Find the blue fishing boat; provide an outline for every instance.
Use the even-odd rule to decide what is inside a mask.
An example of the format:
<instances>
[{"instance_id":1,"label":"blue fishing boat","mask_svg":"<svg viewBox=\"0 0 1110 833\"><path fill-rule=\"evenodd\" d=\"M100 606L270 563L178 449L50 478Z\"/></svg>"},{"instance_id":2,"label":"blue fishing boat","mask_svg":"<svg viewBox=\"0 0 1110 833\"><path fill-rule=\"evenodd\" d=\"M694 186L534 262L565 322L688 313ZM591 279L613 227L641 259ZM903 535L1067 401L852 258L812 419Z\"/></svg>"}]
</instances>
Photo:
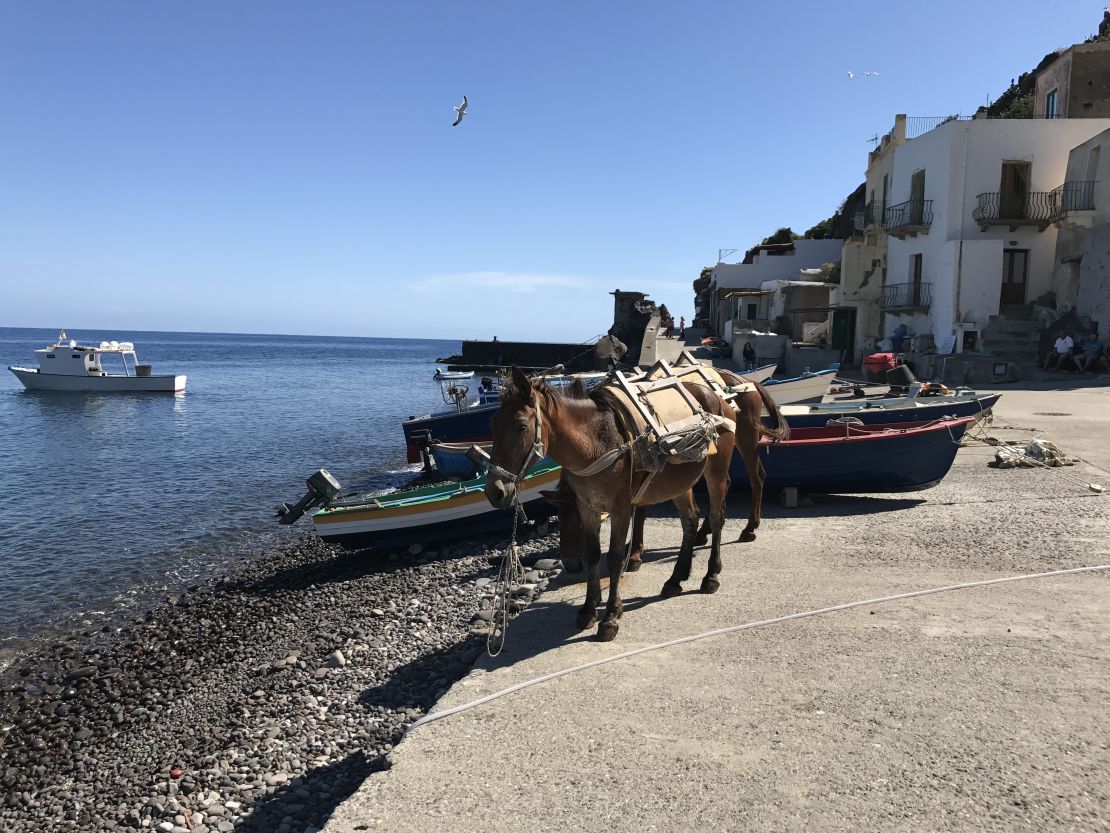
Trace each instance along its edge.
<instances>
[{"instance_id":1,"label":"blue fishing boat","mask_svg":"<svg viewBox=\"0 0 1110 833\"><path fill-rule=\"evenodd\" d=\"M765 443L760 446L760 458L766 470L765 489L795 487L803 491L822 493L880 493L919 490L933 487L948 473L967 427L975 421L971 416L955 419L942 419L928 424L909 427L843 424L800 430L799 436L776 444ZM749 490L747 474L739 455L733 457L730 469L733 491Z\"/></svg>"}]
</instances>

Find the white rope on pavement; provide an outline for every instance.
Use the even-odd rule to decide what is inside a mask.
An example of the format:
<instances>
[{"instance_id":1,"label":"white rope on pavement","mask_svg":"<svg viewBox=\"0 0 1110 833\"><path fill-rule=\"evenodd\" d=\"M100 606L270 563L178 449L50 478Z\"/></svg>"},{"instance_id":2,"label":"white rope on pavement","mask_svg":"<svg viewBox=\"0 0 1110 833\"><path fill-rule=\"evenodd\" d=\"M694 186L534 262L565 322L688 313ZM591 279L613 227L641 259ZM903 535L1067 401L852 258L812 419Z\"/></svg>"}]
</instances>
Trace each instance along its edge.
<instances>
[{"instance_id":1,"label":"white rope on pavement","mask_svg":"<svg viewBox=\"0 0 1110 833\"><path fill-rule=\"evenodd\" d=\"M855 608L953 591L1029 580L1110 570L1110 564L1105 564L968 582L868 599L712 630L643 647L557 671L528 680L460 705L426 715L413 723L406 729L406 734L419 727L474 708L533 686L574 673L638 655L707 638Z\"/></svg>"}]
</instances>

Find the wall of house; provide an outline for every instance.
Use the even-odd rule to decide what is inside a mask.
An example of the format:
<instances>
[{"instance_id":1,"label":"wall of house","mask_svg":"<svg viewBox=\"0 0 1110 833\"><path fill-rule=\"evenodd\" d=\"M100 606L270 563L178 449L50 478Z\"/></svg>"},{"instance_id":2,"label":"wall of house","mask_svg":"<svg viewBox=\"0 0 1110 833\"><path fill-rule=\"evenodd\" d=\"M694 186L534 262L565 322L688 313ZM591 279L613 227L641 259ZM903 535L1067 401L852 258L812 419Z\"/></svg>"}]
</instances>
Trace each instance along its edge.
<instances>
[{"instance_id":1,"label":"wall of house","mask_svg":"<svg viewBox=\"0 0 1110 833\"><path fill-rule=\"evenodd\" d=\"M738 263L734 264L718 263L713 272L713 283L721 294L721 290L734 289L757 289L765 282L772 280L796 280L801 269L818 268L826 263L839 262L843 241L835 239L823 240L801 240L796 241L794 253L786 255L757 254L751 264ZM726 302L719 302L712 318L719 333L724 333L732 312L731 305Z\"/></svg>"},{"instance_id":2,"label":"wall of house","mask_svg":"<svg viewBox=\"0 0 1110 833\"><path fill-rule=\"evenodd\" d=\"M982 231L973 217L979 194L999 191L1003 160L1031 161L1031 191L1050 191L1064 184L1070 149L1110 127L1108 119L1055 119L1051 120L978 120L949 122L899 147L895 155L891 204L910 199L910 179L915 170L925 169L925 199L932 200L933 220L928 232L903 239L887 238L887 284L910 283L910 256L922 253L923 281L931 284L930 330L939 345L952 333L955 322L973 321L983 327L990 315L999 313L1004 248L1028 249L1027 301L1033 301L1053 286L1057 229L1050 225L1043 231L1035 226L989 226ZM884 336L893 328L884 321ZM921 317L908 316L919 326Z\"/></svg>"},{"instance_id":3,"label":"wall of house","mask_svg":"<svg viewBox=\"0 0 1110 833\"><path fill-rule=\"evenodd\" d=\"M1069 98L1073 51L1070 49L1065 51L1052 63L1040 71L1036 78L1034 96L1034 116L1040 118L1044 117L1046 110L1046 97L1051 90L1058 89L1057 100L1057 111L1059 116L1067 116L1067 111Z\"/></svg>"},{"instance_id":4,"label":"wall of house","mask_svg":"<svg viewBox=\"0 0 1110 833\"><path fill-rule=\"evenodd\" d=\"M1079 281L1076 308L1080 314L1089 316L1099 327L1099 331L1105 339L1110 332L1110 223L1103 223L1091 229L1086 236L1086 244L1079 270Z\"/></svg>"},{"instance_id":5,"label":"wall of house","mask_svg":"<svg viewBox=\"0 0 1110 833\"><path fill-rule=\"evenodd\" d=\"M1089 118L1110 116L1110 43L1099 42L1095 43L1075 45L1072 49L1072 64L1066 116L1070 118Z\"/></svg>"}]
</instances>

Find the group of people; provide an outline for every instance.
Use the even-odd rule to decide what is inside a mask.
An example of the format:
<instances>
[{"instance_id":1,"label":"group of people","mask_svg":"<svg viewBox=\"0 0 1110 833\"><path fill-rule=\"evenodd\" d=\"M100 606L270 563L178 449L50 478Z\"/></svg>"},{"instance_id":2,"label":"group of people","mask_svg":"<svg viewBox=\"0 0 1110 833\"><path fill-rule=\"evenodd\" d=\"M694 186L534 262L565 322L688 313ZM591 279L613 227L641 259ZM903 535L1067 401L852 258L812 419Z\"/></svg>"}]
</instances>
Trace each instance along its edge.
<instances>
[{"instance_id":1,"label":"group of people","mask_svg":"<svg viewBox=\"0 0 1110 833\"><path fill-rule=\"evenodd\" d=\"M676 336L675 331L675 327L673 317L669 317L663 320L663 324L665 328L663 337L685 339L685 319L683 315L680 318L679 332Z\"/></svg>"},{"instance_id":2,"label":"group of people","mask_svg":"<svg viewBox=\"0 0 1110 833\"><path fill-rule=\"evenodd\" d=\"M1065 331L1061 330L1057 339L1042 365L1042 369L1070 370L1074 372L1110 372L1110 345L1104 344L1096 332L1089 332L1085 339L1080 339L1079 344Z\"/></svg>"}]
</instances>

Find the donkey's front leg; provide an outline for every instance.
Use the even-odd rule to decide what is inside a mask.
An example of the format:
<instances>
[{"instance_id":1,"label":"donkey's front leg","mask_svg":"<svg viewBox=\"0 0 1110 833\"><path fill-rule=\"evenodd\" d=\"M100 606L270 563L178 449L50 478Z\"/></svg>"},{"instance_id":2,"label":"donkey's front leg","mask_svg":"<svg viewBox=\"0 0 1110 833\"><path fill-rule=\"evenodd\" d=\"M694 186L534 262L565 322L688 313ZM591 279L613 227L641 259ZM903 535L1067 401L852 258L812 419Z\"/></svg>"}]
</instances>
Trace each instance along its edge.
<instances>
[{"instance_id":1,"label":"donkey's front leg","mask_svg":"<svg viewBox=\"0 0 1110 833\"><path fill-rule=\"evenodd\" d=\"M644 548L643 535L647 512L647 508L643 506L635 507L632 524L632 537L629 547L629 554L628 561L625 567L625 572L631 572L638 571L642 565L642 557Z\"/></svg>"},{"instance_id":2,"label":"donkey's front leg","mask_svg":"<svg viewBox=\"0 0 1110 833\"><path fill-rule=\"evenodd\" d=\"M610 509L610 519L611 531L607 562L609 574L609 588L608 601L604 618L598 628L597 636L600 641L610 641L615 638L619 629L619 620L623 610L623 606L619 591L620 580L625 568L628 555L627 535L632 513L632 506Z\"/></svg>"},{"instance_id":3,"label":"donkey's front leg","mask_svg":"<svg viewBox=\"0 0 1110 833\"><path fill-rule=\"evenodd\" d=\"M600 573L600 515L579 500L577 506L580 524L581 553L586 574L586 582L587 588L585 602L578 612L576 622L579 630L584 630L593 626L597 621L596 612L601 600Z\"/></svg>"},{"instance_id":4,"label":"donkey's front leg","mask_svg":"<svg viewBox=\"0 0 1110 833\"><path fill-rule=\"evenodd\" d=\"M692 567L694 540L698 530L698 515L692 489L675 497L673 502L681 517L683 536L679 554L671 575L662 588L661 595L666 598L676 596L682 592L682 582L689 579Z\"/></svg>"}]
</instances>

